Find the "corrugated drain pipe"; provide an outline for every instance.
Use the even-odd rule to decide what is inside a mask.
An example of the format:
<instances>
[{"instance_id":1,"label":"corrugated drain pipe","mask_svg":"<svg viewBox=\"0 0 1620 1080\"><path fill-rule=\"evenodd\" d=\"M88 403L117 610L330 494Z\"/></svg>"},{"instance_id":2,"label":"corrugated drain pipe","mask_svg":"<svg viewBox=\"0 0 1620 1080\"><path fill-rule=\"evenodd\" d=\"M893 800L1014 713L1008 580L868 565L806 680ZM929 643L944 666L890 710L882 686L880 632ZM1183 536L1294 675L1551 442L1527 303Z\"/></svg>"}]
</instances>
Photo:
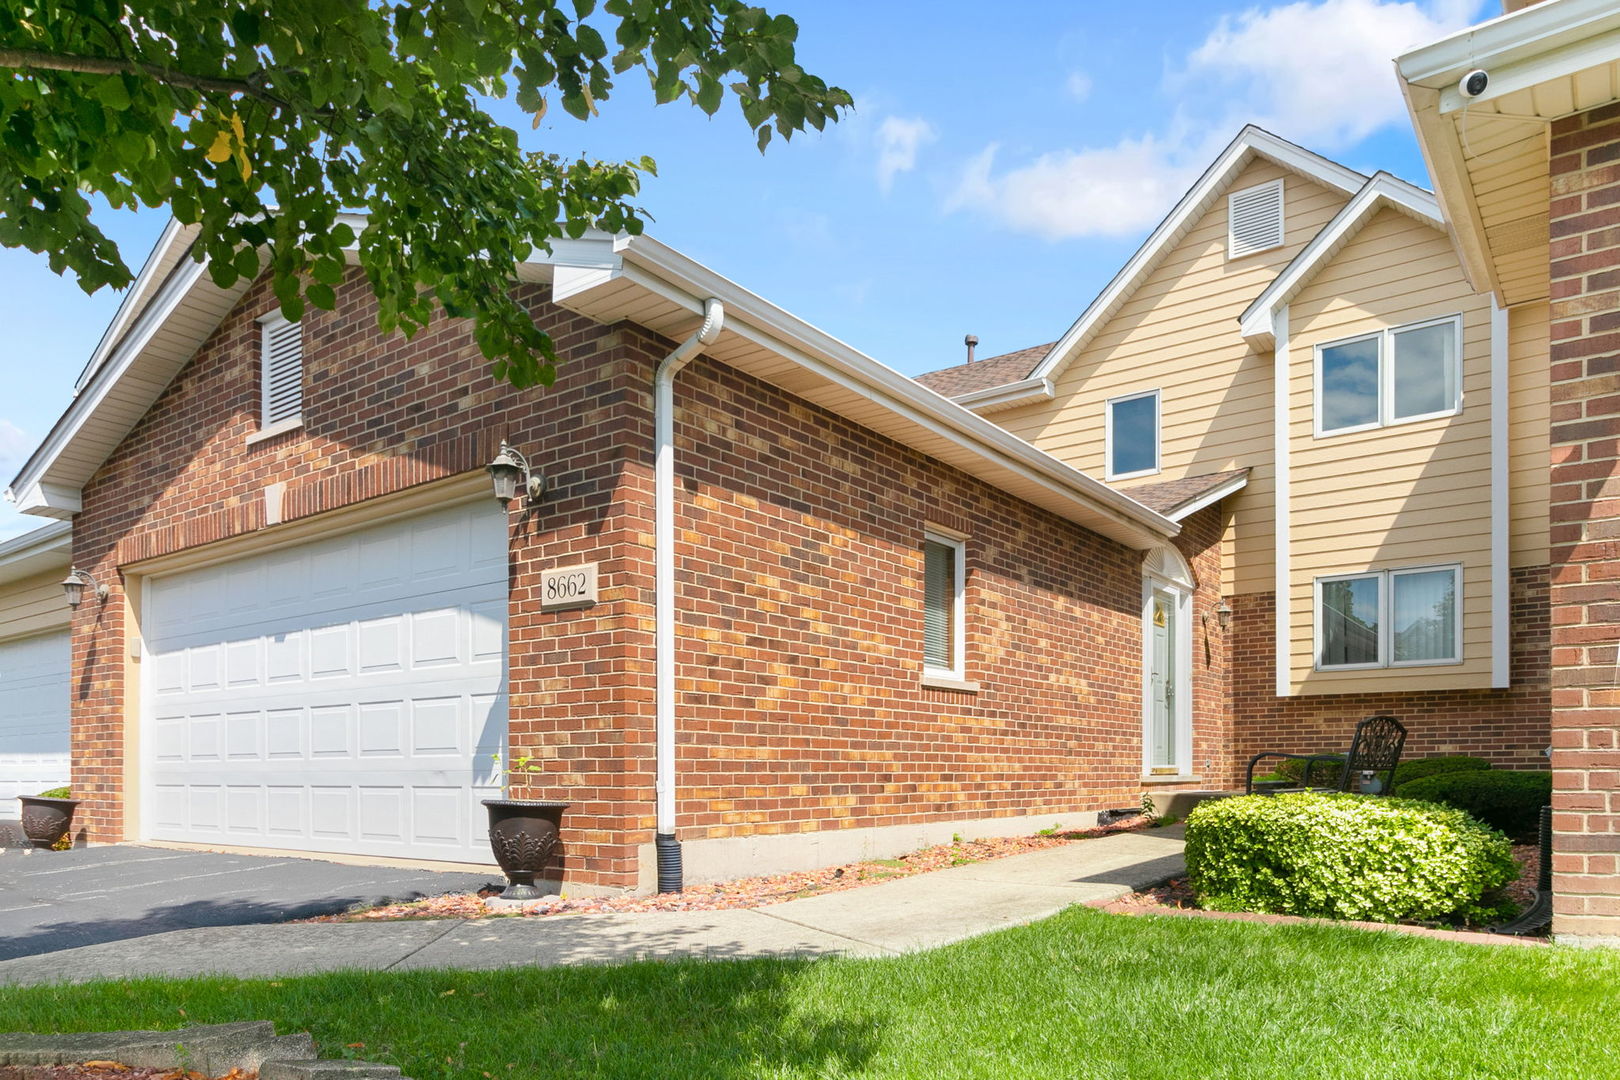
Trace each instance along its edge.
<instances>
[{"instance_id":1,"label":"corrugated drain pipe","mask_svg":"<svg viewBox=\"0 0 1620 1080\"><path fill-rule=\"evenodd\" d=\"M655 842L658 892L680 892L683 887L681 851L676 835L675 706L676 634L674 467L674 379L699 350L717 340L725 320L722 302L712 297L705 302L703 325L659 364L655 376L655 715L656 811Z\"/></svg>"}]
</instances>

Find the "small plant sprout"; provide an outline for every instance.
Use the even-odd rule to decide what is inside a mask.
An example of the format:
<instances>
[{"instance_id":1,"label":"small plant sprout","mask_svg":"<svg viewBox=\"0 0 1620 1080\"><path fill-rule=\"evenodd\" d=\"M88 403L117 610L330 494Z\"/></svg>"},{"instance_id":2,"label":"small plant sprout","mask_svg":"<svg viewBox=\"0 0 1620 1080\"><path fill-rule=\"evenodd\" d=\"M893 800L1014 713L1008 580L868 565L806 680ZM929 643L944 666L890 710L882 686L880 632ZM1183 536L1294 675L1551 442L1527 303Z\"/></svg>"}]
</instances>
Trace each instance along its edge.
<instances>
[{"instance_id":1,"label":"small plant sprout","mask_svg":"<svg viewBox=\"0 0 1620 1080\"><path fill-rule=\"evenodd\" d=\"M513 775L530 775L542 771L542 766L539 760L529 755L522 755L515 758L509 768L502 768L503 758L501 752L497 751L491 754L496 773L502 777L502 789L510 796Z\"/></svg>"}]
</instances>

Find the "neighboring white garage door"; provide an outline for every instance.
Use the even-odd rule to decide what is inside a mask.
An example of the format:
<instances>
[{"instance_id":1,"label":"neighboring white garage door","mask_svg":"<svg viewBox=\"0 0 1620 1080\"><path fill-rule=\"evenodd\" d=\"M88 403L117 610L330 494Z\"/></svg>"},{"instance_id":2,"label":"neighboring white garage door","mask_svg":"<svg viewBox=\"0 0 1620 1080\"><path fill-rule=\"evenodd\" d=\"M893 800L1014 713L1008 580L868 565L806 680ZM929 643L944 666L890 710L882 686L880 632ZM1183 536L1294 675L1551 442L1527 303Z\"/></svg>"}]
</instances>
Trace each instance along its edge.
<instances>
[{"instance_id":1,"label":"neighboring white garage door","mask_svg":"<svg viewBox=\"0 0 1620 1080\"><path fill-rule=\"evenodd\" d=\"M507 724L506 668L507 552L504 514L482 503L426 514L147 582L143 615L142 835L155 839L489 863L487 820L478 800L499 794L491 755L504 747Z\"/></svg>"},{"instance_id":2,"label":"neighboring white garage door","mask_svg":"<svg viewBox=\"0 0 1620 1080\"><path fill-rule=\"evenodd\" d=\"M69 783L69 686L70 648L68 632L62 631L0 643L0 819L17 819L19 812L16 796L36 793Z\"/></svg>"}]
</instances>

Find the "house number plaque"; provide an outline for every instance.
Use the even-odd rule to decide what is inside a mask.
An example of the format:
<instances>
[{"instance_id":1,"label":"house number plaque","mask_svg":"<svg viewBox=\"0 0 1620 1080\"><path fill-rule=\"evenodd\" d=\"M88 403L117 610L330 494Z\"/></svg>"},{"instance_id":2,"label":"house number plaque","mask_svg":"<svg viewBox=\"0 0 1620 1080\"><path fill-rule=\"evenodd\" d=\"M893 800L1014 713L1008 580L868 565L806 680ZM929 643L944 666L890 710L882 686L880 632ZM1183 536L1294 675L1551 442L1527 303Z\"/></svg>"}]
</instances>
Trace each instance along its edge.
<instances>
[{"instance_id":1,"label":"house number plaque","mask_svg":"<svg viewBox=\"0 0 1620 1080\"><path fill-rule=\"evenodd\" d=\"M541 610L551 610L591 605L598 601L598 563L588 563L574 566L548 569L541 572L540 585Z\"/></svg>"}]
</instances>

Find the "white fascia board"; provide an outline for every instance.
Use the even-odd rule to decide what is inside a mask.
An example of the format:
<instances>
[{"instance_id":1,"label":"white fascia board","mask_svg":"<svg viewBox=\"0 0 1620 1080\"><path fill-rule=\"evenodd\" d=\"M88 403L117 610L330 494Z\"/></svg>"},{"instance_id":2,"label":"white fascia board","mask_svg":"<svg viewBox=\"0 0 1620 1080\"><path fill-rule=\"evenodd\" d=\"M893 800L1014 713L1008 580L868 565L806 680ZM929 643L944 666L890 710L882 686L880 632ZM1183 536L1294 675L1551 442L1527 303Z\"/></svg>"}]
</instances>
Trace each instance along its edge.
<instances>
[{"instance_id":1,"label":"white fascia board","mask_svg":"<svg viewBox=\"0 0 1620 1080\"><path fill-rule=\"evenodd\" d=\"M1050 400L1054 395L1053 383L1047 378L1029 378L965 393L951 398L957 404L977 412L995 411L1043 400Z\"/></svg>"},{"instance_id":2,"label":"white fascia board","mask_svg":"<svg viewBox=\"0 0 1620 1080\"><path fill-rule=\"evenodd\" d=\"M1398 79L1413 123L1421 154L1435 187L1436 198L1469 284L1476 292L1491 293L1501 304L1505 297L1486 238L1485 226L1472 190L1472 183L1453 122L1438 113L1439 91Z\"/></svg>"},{"instance_id":3,"label":"white fascia board","mask_svg":"<svg viewBox=\"0 0 1620 1080\"><path fill-rule=\"evenodd\" d=\"M0 544L0 585L58 568L65 568L71 564L72 547L71 522L56 521Z\"/></svg>"},{"instance_id":4,"label":"white fascia board","mask_svg":"<svg viewBox=\"0 0 1620 1080\"><path fill-rule=\"evenodd\" d=\"M1275 339L1274 328L1276 311L1293 298L1371 218L1378 210L1388 206L1438 230L1446 229L1438 203L1433 194L1381 171L1368 181L1351 200L1296 256L1239 317L1241 334L1246 339L1266 347L1273 346Z\"/></svg>"},{"instance_id":5,"label":"white fascia board","mask_svg":"<svg viewBox=\"0 0 1620 1080\"><path fill-rule=\"evenodd\" d=\"M987 420L871 358L656 240L644 236L633 239L625 248L625 276L699 314L707 297L718 297L726 306L728 331L755 341L826 379L873 400L901 416L1047 488L1121 524L1134 543L1153 543L1177 534L1180 526L1132 499L1056 459Z\"/></svg>"},{"instance_id":6,"label":"white fascia board","mask_svg":"<svg viewBox=\"0 0 1620 1080\"><path fill-rule=\"evenodd\" d=\"M1487 70L1494 84L1500 69L1518 70L1536 62L1545 62L1549 73L1556 71L1560 54L1578 49L1611 31L1620 29L1620 8L1611 0L1548 0L1493 18L1406 53L1396 59L1397 72L1404 81L1435 89L1454 88L1463 74L1478 67Z\"/></svg>"},{"instance_id":7,"label":"white fascia board","mask_svg":"<svg viewBox=\"0 0 1620 1080\"><path fill-rule=\"evenodd\" d=\"M1256 155L1350 195L1367 183L1367 176L1315 154L1253 125L1246 126L1199 178L1108 285L1033 370L1030 378L1055 379L1071 359L1148 275L1171 246L1250 159Z\"/></svg>"},{"instance_id":8,"label":"white fascia board","mask_svg":"<svg viewBox=\"0 0 1620 1080\"><path fill-rule=\"evenodd\" d=\"M1460 111L1472 105L1482 105L1494 100L1544 83L1569 77L1592 68L1602 67L1620 59L1620 29L1597 33L1591 38L1560 47L1552 53L1519 61L1505 61L1494 64L1488 69L1489 80L1486 92L1471 98L1463 95L1454 84L1440 90L1439 112L1444 115Z\"/></svg>"},{"instance_id":9,"label":"white fascia board","mask_svg":"<svg viewBox=\"0 0 1620 1080\"><path fill-rule=\"evenodd\" d=\"M1245 488L1250 477L1246 474L1234 478L1188 503L1176 508L1165 516L1178 523L1195 513Z\"/></svg>"},{"instance_id":10,"label":"white fascia board","mask_svg":"<svg viewBox=\"0 0 1620 1080\"><path fill-rule=\"evenodd\" d=\"M153 286L152 277L172 269L171 248L182 240L182 228L176 219L171 217L166 224L100 339L94 351L74 382L75 392L79 391L99 368L120 339L129 322L137 315ZM190 237L189 232L183 239L189 245Z\"/></svg>"},{"instance_id":11,"label":"white fascia board","mask_svg":"<svg viewBox=\"0 0 1620 1080\"><path fill-rule=\"evenodd\" d=\"M154 334L206 274L206 261L177 265L101 367L96 370L10 484L21 512L50 516L74 503L71 512L77 512L78 490L67 485L49 483L45 479L61 453L88 424L107 395L138 358Z\"/></svg>"}]
</instances>

